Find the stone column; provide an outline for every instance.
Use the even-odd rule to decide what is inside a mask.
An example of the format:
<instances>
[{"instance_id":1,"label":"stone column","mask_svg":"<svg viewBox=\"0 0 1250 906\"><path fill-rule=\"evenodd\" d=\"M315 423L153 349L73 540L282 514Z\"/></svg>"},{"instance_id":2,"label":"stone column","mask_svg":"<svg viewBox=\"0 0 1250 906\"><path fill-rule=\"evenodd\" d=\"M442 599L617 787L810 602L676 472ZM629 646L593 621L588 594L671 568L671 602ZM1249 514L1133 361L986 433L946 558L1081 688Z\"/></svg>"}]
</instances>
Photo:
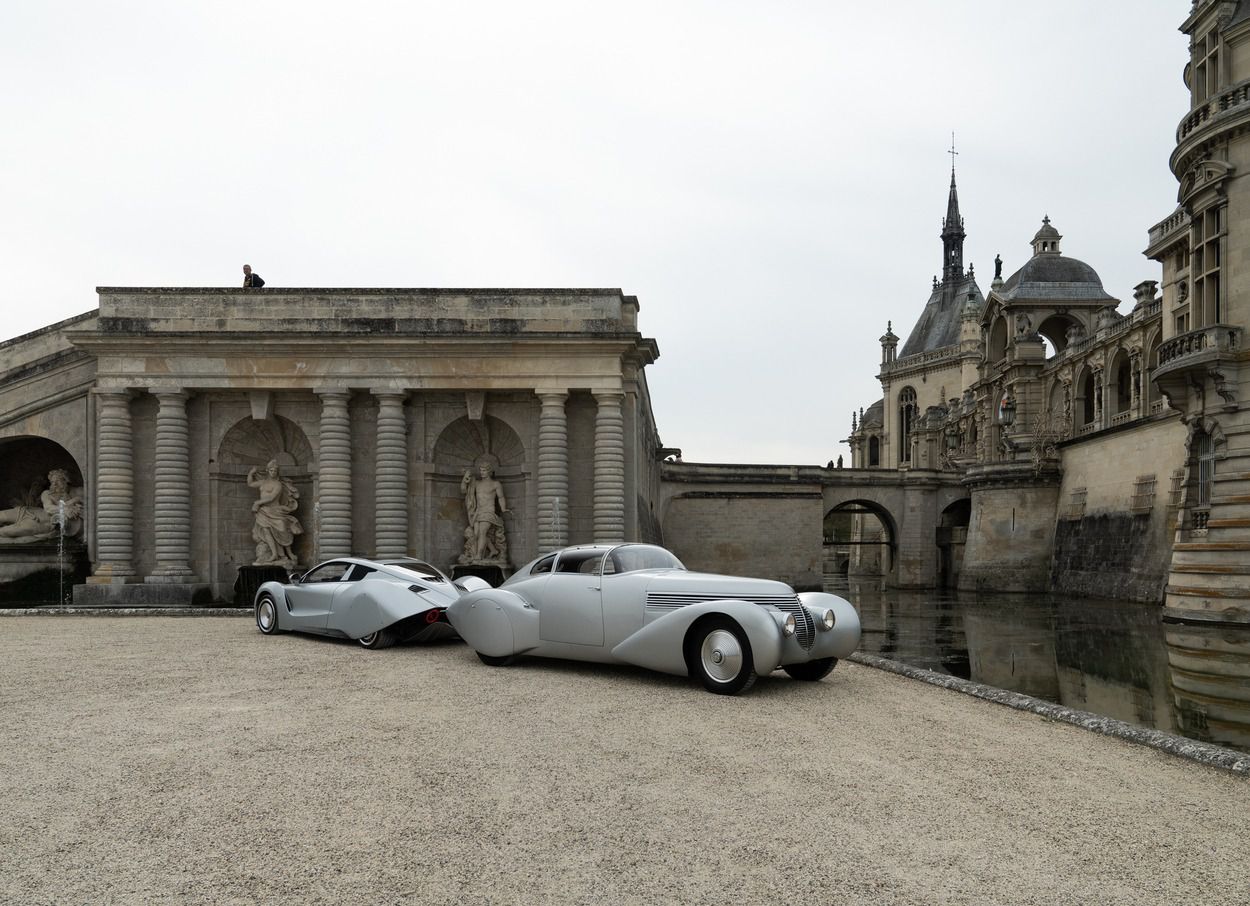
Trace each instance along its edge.
<instances>
[{"instance_id":1,"label":"stone column","mask_svg":"<svg viewBox=\"0 0 1250 906\"><path fill-rule=\"evenodd\" d=\"M541 402L538 435L537 485L538 547L540 554L568 546L568 491L569 485L568 464L568 438L566 408L567 391L536 391Z\"/></svg>"},{"instance_id":2,"label":"stone column","mask_svg":"<svg viewBox=\"0 0 1250 906\"><path fill-rule=\"evenodd\" d=\"M593 526L594 542L612 543L624 540L624 449L623 420L621 406L623 393L619 391L594 393L598 407L595 425Z\"/></svg>"},{"instance_id":3,"label":"stone column","mask_svg":"<svg viewBox=\"0 0 1250 906\"><path fill-rule=\"evenodd\" d=\"M345 391L319 391L322 404L318 453L319 517L317 521L317 560L352 555L351 495L351 444L348 408L349 394Z\"/></svg>"},{"instance_id":4,"label":"stone column","mask_svg":"<svg viewBox=\"0 0 1250 906\"><path fill-rule=\"evenodd\" d=\"M406 422L404 406L406 394L402 392L374 392L379 402L377 421L375 480L375 554L377 558L402 557L408 555L408 459Z\"/></svg>"},{"instance_id":5,"label":"stone column","mask_svg":"<svg viewBox=\"0 0 1250 906\"><path fill-rule=\"evenodd\" d=\"M154 533L156 568L153 574L145 578L145 582L164 583L188 582L194 575L190 567L191 515L188 422L186 410L187 392L179 391L152 391L159 404L156 423L154 470Z\"/></svg>"},{"instance_id":6,"label":"stone column","mask_svg":"<svg viewBox=\"0 0 1250 906\"><path fill-rule=\"evenodd\" d=\"M129 392L97 391L98 432L96 500L96 570L89 583L124 582L134 577L133 559L133 514L134 492L132 434Z\"/></svg>"}]
</instances>

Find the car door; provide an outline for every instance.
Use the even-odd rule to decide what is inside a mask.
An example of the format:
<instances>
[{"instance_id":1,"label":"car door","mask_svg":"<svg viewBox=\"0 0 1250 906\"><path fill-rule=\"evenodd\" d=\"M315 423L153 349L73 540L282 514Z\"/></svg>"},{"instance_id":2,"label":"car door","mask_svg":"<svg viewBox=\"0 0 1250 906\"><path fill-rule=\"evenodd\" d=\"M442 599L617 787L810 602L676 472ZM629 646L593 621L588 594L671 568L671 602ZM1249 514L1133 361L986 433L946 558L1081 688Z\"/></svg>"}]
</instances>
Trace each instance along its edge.
<instances>
[{"instance_id":1,"label":"car door","mask_svg":"<svg viewBox=\"0 0 1250 906\"><path fill-rule=\"evenodd\" d=\"M574 550L563 552L557 560L553 571L542 590L539 609L539 636L542 641L602 647L604 643L604 628L602 602L602 569L604 550Z\"/></svg>"},{"instance_id":2,"label":"car door","mask_svg":"<svg viewBox=\"0 0 1250 906\"><path fill-rule=\"evenodd\" d=\"M361 582L365 577L377 572L376 568L357 563L340 581L332 599L326 625L327 630L356 638L372 630L360 628L378 622L377 604L370 592L370 586L375 586L376 582Z\"/></svg>"},{"instance_id":3,"label":"car door","mask_svg":"<svg viewBox=\"0 0 1250 906\"><path fill-rule=\"evenodd\" d=\"M343 587L342 583L354 564L342 561L330 561L314 568L304 575L299 585L286 587L287 608L292 628L310 630L325 630L335 593Z\"/></svg>"}]
</instances>

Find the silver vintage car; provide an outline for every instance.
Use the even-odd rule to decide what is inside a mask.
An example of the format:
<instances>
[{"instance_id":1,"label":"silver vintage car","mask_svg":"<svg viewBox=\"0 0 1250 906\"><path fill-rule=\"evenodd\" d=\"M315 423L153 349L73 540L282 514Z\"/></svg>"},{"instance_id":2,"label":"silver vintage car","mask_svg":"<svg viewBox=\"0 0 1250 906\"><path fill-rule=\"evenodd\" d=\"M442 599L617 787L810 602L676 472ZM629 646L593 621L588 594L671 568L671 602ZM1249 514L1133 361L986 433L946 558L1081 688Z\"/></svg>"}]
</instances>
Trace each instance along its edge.
<instances>
[{"instance_id":1,"label":"silver vintage car","mask_svg":"<svg viewBox=\"0 0 1250 906\"><path fill-rule=\"evenodd\" d=\"M297 631L357 640L367 649L381 649L404 641L430 641L455 635L445 616L446 607L469 589L489 587L487 582L470 576L453 582L438 569L420 560L405 558L377 561L347 556L318 564L290 583L264 582L255 595L255 621L260 632L268 635L283 631Z\"/></svg>"},{"instance_id":2,"label":"silver vintage car","mask_svg":"<svg viewBox=\"0 0 1250 906\"><path fill-rule=\"evenodd\" d=\"M815 681L827 676L839 659L855 651L860 639L860 621L850 602L825 593L796 593L783 582L688 572L674 554L654 545L632 544L575 546L541 557L521 568L499 587L477 590L453 601L446 612L453 627L487 665L506 665L522 654L586 661L632 664L672 674L698 677L709 691L722 694L743 693L759 677L780 668L796 679Z\"/></svg>"}]
</instances>

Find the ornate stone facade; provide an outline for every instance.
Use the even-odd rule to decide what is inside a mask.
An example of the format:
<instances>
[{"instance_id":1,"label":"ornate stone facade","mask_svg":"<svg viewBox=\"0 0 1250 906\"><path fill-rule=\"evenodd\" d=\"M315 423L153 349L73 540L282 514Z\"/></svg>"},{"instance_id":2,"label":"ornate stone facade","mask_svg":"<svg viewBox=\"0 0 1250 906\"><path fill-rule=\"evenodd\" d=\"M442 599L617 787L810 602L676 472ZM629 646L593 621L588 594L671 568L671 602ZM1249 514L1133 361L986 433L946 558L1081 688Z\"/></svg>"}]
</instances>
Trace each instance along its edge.
<instances>
[{"instance_id":1,"label":"ornate stone facade","mask_svg":"<svg viewBox=\"0 0 1250 906\"><path fill-rule=\"evenodd\" d=\"M1032 241L1033 256L1005 282L999 270L984 302L970 291L961 313L931 300L899 357L893 331L882 338L881 400L876 420L857 414L850 438L854 467L960 474L972 498L960 587L1005 590L1060 590L1158 600L1165 597L1169 613L1184 618L1250 622L1250 572L1241 565L1250 549L1250 446L1239 440L1250 428L1241 390L1244 327L1250 319L1244 245L1250 242L1250 135L1243 126L1250 121L1250 3L1197 0L1181 29L1192 39L1185 74L1192 106L1181 121L1170 165L1180 184L1180 207L1150 230L1146 255L1162 264L1162 278L1139 283L1131 310L1122 315L1092 268L1060 252L1062 237L1047 217ZM953 184L942 237L946 262L963 235Z\"/></svg>"},{"instance_id":2,"label":"ornate stone facade","mask_svg":"<svg viewBox=\"0 0 1250 906\"><path fill-rule=\"evenodd\" d=\"M464 553L466 521L462 477L487 456L502 506L481 551L474 533L475 559L514 566L563 543L657 537L651 514L659 488L658 442L644 372L659 350L637 331L637 300L616 290L266 290L224 289L100 289L98 311L0 344L0 464L9 470L42 442L86 481L84 536L93 574L75 593L80 602L109 602L229 598L238 567L255 563L306 565L338 555L420 556L450 568Z\"/></svg>"}]
</instances>

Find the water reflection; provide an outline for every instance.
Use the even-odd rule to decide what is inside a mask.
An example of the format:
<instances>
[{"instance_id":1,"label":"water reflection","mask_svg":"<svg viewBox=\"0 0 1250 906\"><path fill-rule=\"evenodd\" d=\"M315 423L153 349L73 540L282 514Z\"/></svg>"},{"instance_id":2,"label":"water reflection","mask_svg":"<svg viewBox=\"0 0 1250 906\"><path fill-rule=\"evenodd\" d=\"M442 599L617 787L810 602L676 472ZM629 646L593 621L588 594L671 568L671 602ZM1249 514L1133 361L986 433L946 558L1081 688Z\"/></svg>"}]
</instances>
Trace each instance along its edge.
<instances>
[{"instance_id":1,"label":"water reflection","mask_svg":"<svg viewBox=\"0 0 1250 906\"><path fill-rule=\"evenodd\" d=\"M1020 595L995 596L886 590L875 580L838 579L827 582L827 589L855 603L864 627L863 651L1124 721L1250 752L1250 628L1208 627L1161 623L1159 606L1131 602Z\"/></svg>"}]
</instances>

